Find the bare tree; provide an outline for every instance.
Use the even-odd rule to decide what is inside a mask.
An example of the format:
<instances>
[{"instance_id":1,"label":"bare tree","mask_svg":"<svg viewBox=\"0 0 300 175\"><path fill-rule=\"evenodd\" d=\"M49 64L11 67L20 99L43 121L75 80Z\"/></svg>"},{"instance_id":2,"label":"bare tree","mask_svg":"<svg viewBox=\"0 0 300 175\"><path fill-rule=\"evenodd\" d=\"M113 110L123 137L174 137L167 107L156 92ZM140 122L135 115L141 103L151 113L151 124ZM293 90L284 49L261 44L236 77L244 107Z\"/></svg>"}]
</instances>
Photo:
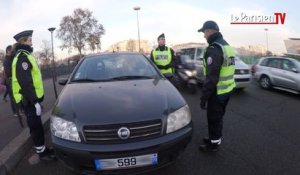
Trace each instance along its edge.
<instances>
[{"instance_id":1,"label":"bare tree","mask_svg":"<svg viewBox=\"0 0 300 175\"><path fill-rule=\"evenodd\" d=\"M44 40L42 42L42 47L41 47L42 49L37 55L41 61L42 66L43 65L47 65L48 66L50 62L50 60L52 57L52 53L50 45L50 41Z\"/></svg>"},{"instance_id":2,"label":"bare tree","mask_svg":"<svg viewBox=\"0 0 300 175\"><path fill-rule=\"evenodd\" d=\"M98 23L97 19L96 19L92 16L92 12L87 9L84 10L79 8L75 9L72 16L66 16L62 18L60 25L60 27L57 32L57 37L63 41L63 45L60 47L63 49L68 48L66 49L70 49L74 48L78 50L80 56L82 55L82 51L84 50L86 45L88 45L90 50L94 51L97 48L101 48L101 36L105 34L105 32L104 28L102 24Z\"/></svg>"}]
</instances>

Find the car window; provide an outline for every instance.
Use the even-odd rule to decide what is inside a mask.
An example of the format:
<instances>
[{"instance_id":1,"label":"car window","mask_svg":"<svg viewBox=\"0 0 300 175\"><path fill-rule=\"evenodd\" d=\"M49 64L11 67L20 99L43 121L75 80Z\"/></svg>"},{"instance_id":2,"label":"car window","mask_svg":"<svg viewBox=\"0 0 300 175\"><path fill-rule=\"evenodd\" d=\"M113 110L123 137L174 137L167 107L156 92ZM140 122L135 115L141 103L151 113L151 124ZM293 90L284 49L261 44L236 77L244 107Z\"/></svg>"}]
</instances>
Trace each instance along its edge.
<instances>
[{"instance_id":1,"label":"car window","mask_svg":"<svg viewBox=\"0 0 300 175\"><path fill-rule=\"evenodd\" d=\"M196 58L202 57L203 53L201 52L203 52L203 48L197 48L196 51Z\"/></svg>"},{"instance_id":2,"label":"car window","mask_svg":"<svg viewBox=\"0 0 300 175\"><path fill-rule=\"evenodd\" d=\"M184 64L186 64L193 63L193 62L192 58L188 55L181 55L180 57L180 61Z\"/></svg>"},{"instance_id":3,"label":"car window","mask_svg":"<svg viewBox=\"0 0 300 175\"><path fill-rule=\"evenodd\" d=\"M193 59L194 59L195 53L195 49L197 48L187 48L185 49L180 49L182 50L182 54L184 55L188 55Z\"/></svg>"},{"instance_id":4,"label":"car window","mask_svg":"<svg viewBox=\"0 0 300 175\"><path fill-rule=\"evenodd\" d=\"M272 59L267 58L265 59L263 59L260 64L262 66L267 66L269 61Z\"/></svg>"},{"instance_id":5,"label":"car window","mask_svg":"<svg viewBox=\"0 0 300 175\"><path fill-rule=\"evenodd\" d=\"M293 62L289 60L282 60L282 68L285 70L292 71L293 69L297 69L295 64Z\"/></svg>"},{"instance_id":6,"label":"car window","mask_svg":"<svg viewBox=\"0 0 300 175\"><path fill-rule=\"evenodd\" d=\"M119 54L113 55L101 55L88 58L84 60L76 71L72 80L92 80L94 81L109 80L116 77L129 76L134 76L153 77L157 76L158 72L156 70L152 65L147 58L142 55L130 54Z\"/></svg>"},{"instance_id":7,"label":"car window","mask_svg":"<svg viewBox=\"0 0 300 175\"><path fill-rule=\"evenodd\" d=\"M268 67L276 68L280 69L281 67L281 63L280 59L277 59L273 58L269 60L267 64Z\"/></svg>"}]
</instances>

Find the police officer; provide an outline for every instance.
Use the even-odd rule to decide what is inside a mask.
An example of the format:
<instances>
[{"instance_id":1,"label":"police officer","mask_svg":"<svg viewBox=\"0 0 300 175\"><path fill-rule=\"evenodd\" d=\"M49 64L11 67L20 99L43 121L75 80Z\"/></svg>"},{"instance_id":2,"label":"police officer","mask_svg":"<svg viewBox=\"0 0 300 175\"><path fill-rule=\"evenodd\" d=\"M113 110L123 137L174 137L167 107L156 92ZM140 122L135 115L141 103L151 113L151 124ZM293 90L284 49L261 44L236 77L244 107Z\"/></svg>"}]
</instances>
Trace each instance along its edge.
<instances>
[{"instance_id":1,"label":"police officer","mask_svg":"<svg viewBox=\"0 0 300 175\"><path fill-rule=\"evenodd\" d=\"M204 144L200 146L200 150L208 152L214 152L218 151L221 143L223 123L223 119L230 96L231 93L236 86L234 78L234 74L235 68L234 61L235 53L232 47L224 40L222 35L219 31L219 28L216 22L212 21L206 21L201 29L198 30L198 32L203 32L206 39L209 45L204 52L203 67L205 79L202 91L200 106L202 109L207 110L207 114L208 128L209 137L203 139Z\"/></svg>"},{"instance_id":2,"label":"police officer","mask_svg":"<svg viewBox=\"0 0 300 175\"><path fill-rule=\"evenodd\" d=\"M25 114L27 118L27 123L30 130L30 134L34 144L36 152L41 160L52 160L55 158L53 150L45 147L44 142L44 131L43 126L41 120L42 108L40 103L43 101L44 94L43 83L41 73L35 58L31 53L33 52L32 43L32 30L28 30L19 33L14 36L14 39L18 42L14 45L15 51L15 56L12 63L12 86L13 96L17 104L22 104Z\"/></svg>"},{"instance_id":3,"label":"police officer","mask_svg":"<svg viewBox=\"0 0 300 175\"><path fill-rule=\"evenodd\" d=\"M165 36L163 32L161 35L159 35L157 39L158 43L158 47L151 52L150 58L156 65L159 69L162 74L173 73L174 73L174 68L176 65L176 61L175 57L174 50L166 46L165 45Z\"/></svg>"}]
</instances>

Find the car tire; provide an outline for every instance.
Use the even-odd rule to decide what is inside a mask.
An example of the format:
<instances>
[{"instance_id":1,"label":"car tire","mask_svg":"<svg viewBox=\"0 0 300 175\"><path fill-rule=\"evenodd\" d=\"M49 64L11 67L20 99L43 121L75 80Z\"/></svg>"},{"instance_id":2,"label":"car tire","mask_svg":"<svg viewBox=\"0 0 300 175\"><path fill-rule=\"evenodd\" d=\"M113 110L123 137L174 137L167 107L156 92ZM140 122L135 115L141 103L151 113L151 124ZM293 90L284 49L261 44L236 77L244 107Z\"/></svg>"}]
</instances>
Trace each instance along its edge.
<instances>
[{"instance_id":1,"label":"car tire","mask_svg":"<svg viewBox=\"0 0 300 175\"><path fill-rule=\"evenodd\" d=\"M260 79L259 83L262 88L265 89L270 89L272 85L271 86L271 81L269 77L265 76L262 76Z\"/></svg>"}]
</instances>

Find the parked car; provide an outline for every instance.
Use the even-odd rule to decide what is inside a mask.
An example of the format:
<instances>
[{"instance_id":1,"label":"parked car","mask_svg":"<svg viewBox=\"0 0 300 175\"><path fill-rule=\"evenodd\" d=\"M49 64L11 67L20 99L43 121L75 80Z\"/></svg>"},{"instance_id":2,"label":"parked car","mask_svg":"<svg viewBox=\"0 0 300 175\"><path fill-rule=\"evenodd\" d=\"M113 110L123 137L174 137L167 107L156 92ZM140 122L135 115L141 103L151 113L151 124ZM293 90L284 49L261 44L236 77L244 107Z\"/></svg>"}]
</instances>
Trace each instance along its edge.
<instances>
[{"instance_id":1,"label":"parked car","mask_svg":"<svg viewBox=\"0 0 300 175\"><path fill-rule=\"evenodd\" d=\"M197 47L183 48L177 51L178 52L180 52L185 55L190 55L190 56L194 61L197 73L196 76L198 83L203 84L204 80L203 67L203 52L205 47L203 46L199 46ZM238 55L235 59L235 72L234 76L236 83L236 88L241 89L246 88L250 83L251 78L250 67L239 58L239 56Z\"/></svg>"},{"instance_id":2,"label":"parked car","mask_svg":"<svg viewBox=\"0 0 300 175\"><path fill-rule=\"evenodd\" d=\"M251 76L250 67L245 63L238 57L236 57L235 60L235 71L234 78L236 83L236 87L237 89L241 89L245 88L249 85L251 80Z\"/></svg>"},{"instance_id":3,"label":"parked car","mask_svg":"<svg viewBox=\"0 0 300 175\"><path fill-rule=\"evenodd\" d=\"M300 63L299 61L292 58L284 57L263 57L259 59L259 61L254 65L253 66L253 70L255 79L257 80L262 88L267 89L271 88L271 87L299 94L300 92Z\"/></svg>"},{"instance_id":4,"label":"parked car","mask_svg":"<svg viewBox=\"0 0 300 175\"><path fill-rule=\"evenodd\" d=\"M176 51L176 52L180 52L181 55L186 55L190 56L190 57L193 61L195 65L196 71L196 78L199 84L203 83L204 79L203 78L203 52L206 46L192 46L194 47L190 47L182 48Z\"/></svg>"},{"instance_id":5,"label":"parked car","mask_svg":"<svg viewBox=\"0 0 300 175\"><path fill-rule=\"evenodd\" d=\"M192 122L189 108L185 100L173 85L164 77L150 60L140 53L106 53L104 54L87 56L80 61L69 78L59 81L60 85L65 85L52 111L51 122L51 137L57 157L70 167L78 172L87 174L96 172L121 174L143 172L159 168L175 160L179 154L183 152L192 137Z\"/></svg>"}]
</instances>

